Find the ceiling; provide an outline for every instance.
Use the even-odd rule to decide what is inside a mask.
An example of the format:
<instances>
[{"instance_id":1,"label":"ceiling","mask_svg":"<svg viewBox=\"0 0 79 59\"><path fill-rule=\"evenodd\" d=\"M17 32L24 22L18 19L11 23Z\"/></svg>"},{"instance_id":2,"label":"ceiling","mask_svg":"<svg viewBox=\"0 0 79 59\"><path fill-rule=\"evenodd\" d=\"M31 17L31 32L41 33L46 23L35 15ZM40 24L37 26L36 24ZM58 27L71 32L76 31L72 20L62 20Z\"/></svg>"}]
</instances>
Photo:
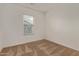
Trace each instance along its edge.
<instances>
[{"instance_id":1,"label":"ceiling","mask_svg":"<svg viewBox=\"0 0 79 59\"><path fill-rule=\"evenodd\" d=\"M46 12L52 10L65 9L69 9L67 8L71 9L74 8L72 9L78 8L79 10L79 4L77 3L24 3L20 5L24 5L22 6L27 7L41 12Z\"/></svg>"},{"instance_id":2,"label":"ceiling","mask_svg":"<svg viewBox=\"0 0 79 59\"><path fill-rule=\"evenodd\" d=\"M52 6L52 4L40 3L26 3L28 4L24 4L28 7L34 9L38 11L45 12L49 10L51 10Z\"/></svg>"}]
</instances>

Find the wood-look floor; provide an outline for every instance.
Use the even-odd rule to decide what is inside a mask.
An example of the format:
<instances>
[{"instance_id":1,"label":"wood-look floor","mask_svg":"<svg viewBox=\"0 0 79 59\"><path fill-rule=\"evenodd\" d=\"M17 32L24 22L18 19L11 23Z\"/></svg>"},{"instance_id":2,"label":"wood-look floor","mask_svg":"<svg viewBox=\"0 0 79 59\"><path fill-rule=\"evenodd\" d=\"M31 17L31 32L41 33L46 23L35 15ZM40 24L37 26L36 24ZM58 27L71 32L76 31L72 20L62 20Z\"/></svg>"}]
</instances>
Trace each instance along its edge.
<instances>
[{"instance_id":1,"label":"wood-look floor","mask_svg":"<svg viewBox=\"0 0 79 59\"><path fill-rule=\"evenodd\" d=\"M70 48L65 47L61 45L54 43L44 39L45 40L41 40L29 43L19 45L10 47L4 48L0 54L0 56L79 56L79 51L74 50Z\"/></svg>"}]
</instances>

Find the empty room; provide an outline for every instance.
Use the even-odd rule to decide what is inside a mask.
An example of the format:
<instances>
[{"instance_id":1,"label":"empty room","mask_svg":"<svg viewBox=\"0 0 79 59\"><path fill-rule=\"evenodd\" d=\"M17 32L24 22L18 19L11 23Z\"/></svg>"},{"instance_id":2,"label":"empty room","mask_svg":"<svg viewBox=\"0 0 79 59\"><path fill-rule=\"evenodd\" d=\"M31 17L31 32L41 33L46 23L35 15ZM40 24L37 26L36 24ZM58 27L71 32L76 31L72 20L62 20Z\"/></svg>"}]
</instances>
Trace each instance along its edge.
<instances>
[{"instance_id":1,"label":"empty room","mask_svg":"<svg viewBox=\"0 0 79 59\"><path fill-rule=\"evenodd\" d=\"M79 56L79 4L77 3L0 3L0 56Z\"/></svg>"}]
</instances>

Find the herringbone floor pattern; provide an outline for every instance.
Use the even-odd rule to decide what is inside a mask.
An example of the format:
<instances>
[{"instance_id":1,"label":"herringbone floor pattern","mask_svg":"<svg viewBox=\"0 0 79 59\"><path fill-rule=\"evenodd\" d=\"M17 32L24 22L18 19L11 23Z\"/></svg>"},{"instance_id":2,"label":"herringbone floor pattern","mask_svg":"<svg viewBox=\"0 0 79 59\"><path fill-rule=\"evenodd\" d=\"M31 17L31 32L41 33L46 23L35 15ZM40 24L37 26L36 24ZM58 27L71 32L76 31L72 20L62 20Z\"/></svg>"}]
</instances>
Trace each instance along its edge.
<instances>
[{"instance_id":1,"label":"herringbone floor pattern","mask_svg":"<svg viewBox=\"0 0 79 59\"><path fill-rule=\"evenodd\" d=\"M41 40L29 43L19 45L10 47L4 48L0 54L2 56L79 56L79 52L70 48L65 47L61 45L54 43L44 39L45 40Z\"/></svg>"}]
</instances>

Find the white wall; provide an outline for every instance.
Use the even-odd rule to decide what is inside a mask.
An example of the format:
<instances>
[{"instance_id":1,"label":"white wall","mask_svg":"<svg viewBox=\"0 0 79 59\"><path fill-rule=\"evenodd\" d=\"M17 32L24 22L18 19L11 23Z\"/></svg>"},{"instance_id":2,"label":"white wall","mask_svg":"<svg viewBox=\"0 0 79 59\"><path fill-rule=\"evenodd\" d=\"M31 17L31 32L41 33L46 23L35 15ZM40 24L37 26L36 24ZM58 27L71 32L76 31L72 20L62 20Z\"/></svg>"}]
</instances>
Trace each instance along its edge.
<instances>
[{"instance_id":1,"label":"white wall","mask_svg":"<svg viewBox=\"0 0 79 59\"><path fill-rule=\"evenodd\" d=\"M46 38L47 39L51 41L53 41L66 46L70 47L74 49L79 50L79 46L78 48L79 42L79 15L78 17L79 13L79 9L78 7L72 8L74 7L66 7L66 6L62 8L63 7L55 7L55 10L54 7L51 11L47 12L46 17L44 12L44 14L35 10L34 10L20 6L16 4L0 4L0 48L1 48L14 45L18 44L25 43L37 40L44 39ZM24 36L23 19L23 17L22 16L26 14L27 15L33 15L34 17L34 25L33 32L34 30L34 35L28 36Z\"/></svg>"},{"instance_id":2,"label":"white wall","mask_svg":"<svg viewBox=\"0 0 79 59\"><path fill-rule=\"evenodd\" d=\"M2 25L0 25L0 28L3 27L2 29L4 33L3 37L1 41L2 41L2 45L0 46L5 47L6 47L18 44L21 44L33 41L43 39L44 35L44 29L43 31L44 26L43 25L44 19L43 15L44 17L43 13L30 9L26 7L26 8L22 6L20 6L17 4L2 4L5 6L2 6L2 11L0 11L0 12L4 12L2 14L0 13L2 16L2 20L1 18L0 23L2 23ZM33 30L34 34L32 35L30 35L24 36L23 19L23 15L27 14L25 15L30 15L34 16L34 25Z\"/></svg>"},{"instance_id":3,"label":"white wall","mask_svg":"<svg viewBox=\"0 0 79 59\"><path fill-rule=\"evenodd\" d=\"M3 38L4 34L3 23L2 24L3 20L3 6L2 8L3 5L1 3L0 8L0 52L2 48L2 41L4 37Z\"/></svg>"},{"instance_id":4,"label":"white wall","mask_svg":"<svg viewBox=\"0 0 79 59\"><path fill-rule=\"evenodd\" d=\"M48 12L46 16L47 16L47 20L46 21L47 23L46 28L47 30L46 31L47 39L51 41L53 41L62 45L64 45L68 47L70 47L74 49L79 50L79 45L78 47L79 43L79 7L78 6L74 7L69 7L69 8L65 6L66 7L61 8L60 6L59 8L57 7L54 9Z\"/></svg>"}]
</instances>

